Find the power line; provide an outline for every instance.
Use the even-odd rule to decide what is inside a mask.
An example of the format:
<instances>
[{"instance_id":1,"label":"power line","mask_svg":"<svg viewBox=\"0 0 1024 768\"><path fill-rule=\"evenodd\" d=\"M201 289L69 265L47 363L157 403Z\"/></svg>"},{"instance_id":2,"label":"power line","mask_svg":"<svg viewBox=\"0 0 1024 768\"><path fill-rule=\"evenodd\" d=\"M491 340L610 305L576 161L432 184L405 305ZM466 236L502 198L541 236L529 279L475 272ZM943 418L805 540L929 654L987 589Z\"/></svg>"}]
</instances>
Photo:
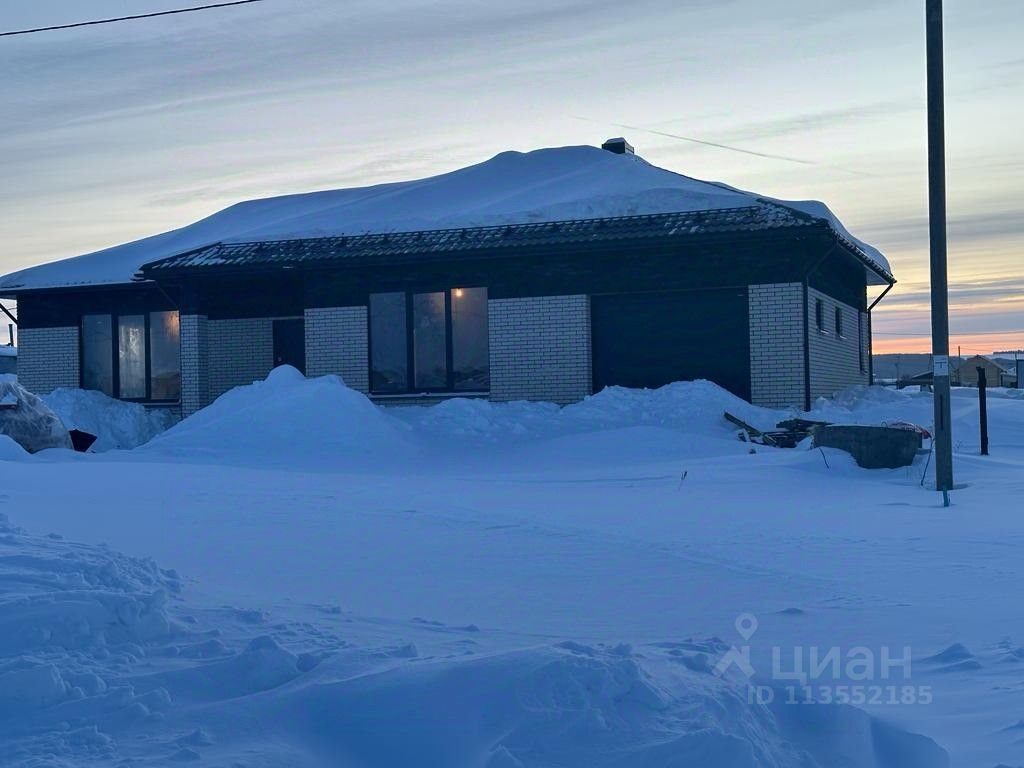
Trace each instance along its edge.
<instances>
[{"instance_id":1,"label":"power line","mask_svg":"<svg viewBox=\"0 0 1024 768\"><path fill-rule=\"evenodd\" d=\"M228 2L223 2L185 8L88 21L5 32L0 32L0 37L4 37L29 34L105 24L180 14L243 5L263 1L261 0L232 0Z\"/></svg>"},{"instance_id":2,"label":"power line","mask_svg":"<svg viewBox=\"0 0 1024 768\"><path fill-rule=\"evenodd\" d=\"M758 151L712 141L663 131L645 127L619 123L608 123L581 116L573 116L577 119L593 123L604 124L627 130L633 130L713 148L725 150L765 159L769 159L809 166L830 168L855 175L869 177L874 175L866 172L826 164L811 160L784 155Z\"/></svg>"}]
</instances>

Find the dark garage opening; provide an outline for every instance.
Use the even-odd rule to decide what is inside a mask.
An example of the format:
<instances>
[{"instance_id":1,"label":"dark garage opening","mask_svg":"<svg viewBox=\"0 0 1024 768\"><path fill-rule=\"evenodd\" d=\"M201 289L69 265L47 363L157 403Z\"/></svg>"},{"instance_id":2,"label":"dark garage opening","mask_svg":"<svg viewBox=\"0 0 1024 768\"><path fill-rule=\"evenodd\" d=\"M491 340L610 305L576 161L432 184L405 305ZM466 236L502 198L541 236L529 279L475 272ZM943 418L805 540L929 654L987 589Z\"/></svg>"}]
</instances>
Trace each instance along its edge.
<instances>
[{"instance_id":1,"label":"dark garage opening","mask_svg":"<svg viewBox=\"0 0 1024 768\"><path fill-rule=\"evenodd\" d=\"M594 392L613 385L637 388L656 388L675 381L707 379L745 399L750 400L750 369L748 301L746 288L645 294L594 295L591 301Z\"/></svg>"}]
</instances>

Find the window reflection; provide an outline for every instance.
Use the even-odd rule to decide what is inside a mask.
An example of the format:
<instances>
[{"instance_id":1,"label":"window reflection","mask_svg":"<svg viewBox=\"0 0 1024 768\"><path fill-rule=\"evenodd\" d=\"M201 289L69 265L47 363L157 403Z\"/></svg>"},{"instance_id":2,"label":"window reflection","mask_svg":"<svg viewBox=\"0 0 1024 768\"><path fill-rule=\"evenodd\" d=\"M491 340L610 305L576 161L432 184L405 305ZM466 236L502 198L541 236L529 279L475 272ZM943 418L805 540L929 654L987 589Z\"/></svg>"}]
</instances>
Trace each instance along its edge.
<instances>
[{"instance_id":1,"label":"window reflection","mask_svg":"<svg viewBox=\"0 0 1024 768\"><path fill-rule=\"evenodd\" d=\"M114 393L112 317L108 314L87 315L82 318L82 388L100 391L112 397Z\"/></svg>"},{"instance_id":2,"label":"window reflection","mask_svg":"<svg viewBox=\"0 0 1024 768\"><path fill-rule=\"evenodd\" d=\"M180 330L179 313L176 311L150 312L150 332L149 336L150 358L150 398L154 400L179 400L181 385L180 362Z\"/></svg>"}]
</instances>

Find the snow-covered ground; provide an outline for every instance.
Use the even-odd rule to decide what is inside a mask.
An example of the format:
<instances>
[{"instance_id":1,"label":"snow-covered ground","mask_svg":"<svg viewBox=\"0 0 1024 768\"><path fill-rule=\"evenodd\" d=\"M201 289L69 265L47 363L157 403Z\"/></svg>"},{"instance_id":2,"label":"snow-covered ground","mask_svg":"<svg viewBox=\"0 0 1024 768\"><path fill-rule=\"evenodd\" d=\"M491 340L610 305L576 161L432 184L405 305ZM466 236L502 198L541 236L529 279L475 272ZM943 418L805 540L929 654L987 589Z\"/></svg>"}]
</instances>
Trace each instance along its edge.
<instances>
[{"instance_id":1,"label":"snow-covered ground","mask_svg":"<svg viewBox=\"0 0 1024 768\"><path fill-rule=\"evenodd\" d=\"M740 443L720 412L726 408L757 426L770 426L789 413L755 408L702 381L648 392L613 389L570 407L457 400L431 408L380 410L333 378L310 380L279 368L268 381L228 393L210 408L134 450L84 455L61 451L0 456L0 765L197 764L263 766L919 766L1024 765L1024 615L1014 597L1023 590L1021 497L1024 492L1024 401L1015 390L990 392L991 457L978 457L976 392L958 391L953 401L959 489L949 509L922 483L923 461L909 469L865 471L837 451L767 449ZM930 395L871 389L817 404L810 417L847 422L932 421Z\"/></svg>"}]
</instances>

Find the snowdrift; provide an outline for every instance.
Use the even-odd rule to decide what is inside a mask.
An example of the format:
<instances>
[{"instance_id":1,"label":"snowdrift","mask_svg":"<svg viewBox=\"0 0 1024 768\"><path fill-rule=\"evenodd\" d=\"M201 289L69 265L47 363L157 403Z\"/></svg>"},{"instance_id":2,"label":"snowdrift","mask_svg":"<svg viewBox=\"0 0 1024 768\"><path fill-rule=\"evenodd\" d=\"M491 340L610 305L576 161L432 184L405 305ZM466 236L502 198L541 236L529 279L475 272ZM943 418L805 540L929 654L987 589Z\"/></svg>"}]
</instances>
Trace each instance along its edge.
<instances>
[{"instance_id":1,"label":"snowdrift","mask_svg":"<svg viewBox=\"0 0 1024 768\"><path fill-rule=\"evenodd\" d=\"M930 740L890 728L851 707L783 705L772 709L748 703L745 682L718 678L700 661L705 655L698 645L667 659L649 647L637 652L628 646L591 646L567 641L561 644L460 660L431 660L353 676L343 657L318 669L322 683L287 689L260 710L280 740L292 739L296 751L311 749L332 764L403 768L410 765L479 766L486 768L539 768L548 766L673 768L677 766L715 766L719 768L810 768L843 765L861 768L947 768L948 756Z\"/></svg>"},{"instance_id":2,"label":"snowdrift","mask_svg":"<svg viewBox=\"0 0 1024 768\"><path fill-rule=\"evenodd\" d=\"M259 765L324 766L483 766L487 768L721 766L725 768L811 768L846 764L860 768L945 768L948 758L932 741L885 725L854 708L823 705L762 705L749 701L745 677L714 674L714 660L727 649L719 640L690 641L634 647L563 641L512 650L487 650L488 633L464 628L448 639L439 625L422 624L416 640L436 650L423 655L380 621L344 617L347 639L376 633L371 641L346 642L305 622L281 622L228 607L196 610L183 599L178 575L103 547L64 542L59 536L33 536L0 518L0 764L15 766L39 765L41 758L62 765L203 761L228 765L260 755Z\"/></svg>"},{"instance_id":3,"label":"snowdrift","mask_svg":"<svg viewBox=\"0 0 1024 768\"><path fill-rule=\"evenodd\" d=\"M360 466L369 468L381 462L411 458L417 450L409 438L409 429L363 395L345 386L339 377L331 376L308 379L290 365L273 369L267 379L228 391L209 406L179 423L141 449L146 454L196 459L209 458L228 462L257 460L259 464L313 467L330 467L340 460L347 467Z\"/></svg>"},{"instance_id":4,"label":"snowdrift","mask_svg":"<svg viewBox=\"0 0 1024 768\"><path fill-rule=\"evenodd\" d=\"M91 449L94 453L117 449L131 449L140 446L168 428L172 420L170 412L151 411L139 404L116 400L96 391L77 389L60 388L40 398L57 415L68 429L77 429L98 436Z\"/></svg>"},{"instance_id":5,"label":"snowdrift","mask_svg":"<svg viewBox=\"0 0 1024 768\"><path fill-rule=\"evenodd\" d=\"M677 383L655 390L632 390L614 387L570 406L528 402L499 403L458 397L430 407L381 408L334 376L307 379L292 367L278 367L264 381L231 390L209 406L168 430L143 448L145 454L192 458L209 457L219 461L328 468L371 468L415 460L419 466L455 460L493 457L497 453L534 463L558 457L579 462L670 458L685 454L703 456L746 453L750 448L735 439L735 429L721 418L725 409L768 429L780 419L780 412L755 407L707 381Z\"/></svg>"},{"instance_id":6,"label":"snowdrift","mask_svg":"<svg viewBox=\"0 0 1024 768\"><path fill-rule=\"evenodd\" d=\"M678 382L651 391L610 387L575 404L562 407L549 403L528 402L494 403L482 400L454 399L429 407L396 409L395 416L411 425L419 442L432 446L431 455L473 461L486 459L498 453L520 465L535 465L553 462L575 465L629 463L642 461L743 454L750 448L736 440L736 429L722 418L726 409L758 427L771 428L784 416L783 412L755 407L709 381Z\"/></svg>"}]
</instances>

